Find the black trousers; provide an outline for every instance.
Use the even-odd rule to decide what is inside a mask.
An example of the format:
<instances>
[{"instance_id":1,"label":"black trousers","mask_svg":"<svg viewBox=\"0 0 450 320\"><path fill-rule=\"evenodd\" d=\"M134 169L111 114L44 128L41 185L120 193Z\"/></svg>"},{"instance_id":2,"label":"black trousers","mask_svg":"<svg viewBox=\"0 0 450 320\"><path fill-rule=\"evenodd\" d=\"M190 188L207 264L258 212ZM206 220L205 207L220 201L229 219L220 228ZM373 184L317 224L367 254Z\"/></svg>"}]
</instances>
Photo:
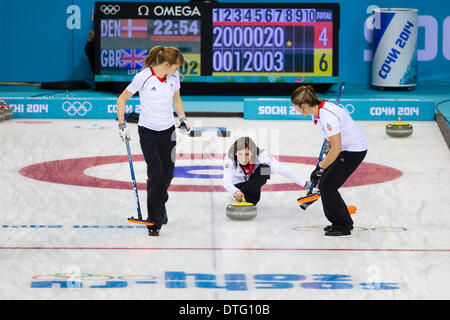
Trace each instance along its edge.
<instances>
[{"instance_id":1,"label":"black trousers","mask_svg":"<svg viewBox=\"0 0 450 320\"><path fill-rule=\"evenodd\" d=\"M261 193L261 189L264 184L266 184L267 180L270 179L270 166L266 165L260 165L249 177L248 181L242 182L235 185L245 196L245 200L254 204L255 205L260 201Z\"/></svg>"},{"instance_id":2,"label":"black trousers","mask_svg":"<svg viewBox=\"0 0 450 320\"><path fill-rule=\"evenodd\" d=\"M333 228L343 232L350 231L353 227L353 221L348 211L347 207L338 190L358 167L365 157L367 153L367 150L360 152L353 152L345 151L341 152L335 161L328 167L319 183L319 188L324 212L326 217L331 223Z\"/></svg>"},{"instance_id":3,"label":"black trousers","mask_svg":"<svg viewBox=\"0 0 450 320\"><path fill-rule=\"evenodd\" d=\"M138 128L141 147L147 167L147 201L148 221L155 222L154 226L159 228L161 227L163 218L166 213L166 209L165 205L169 198L168 189L173 178L176 153L176 141L175 126L162 131L156 131L140 126Z\"/></svg>"}]
</instances>

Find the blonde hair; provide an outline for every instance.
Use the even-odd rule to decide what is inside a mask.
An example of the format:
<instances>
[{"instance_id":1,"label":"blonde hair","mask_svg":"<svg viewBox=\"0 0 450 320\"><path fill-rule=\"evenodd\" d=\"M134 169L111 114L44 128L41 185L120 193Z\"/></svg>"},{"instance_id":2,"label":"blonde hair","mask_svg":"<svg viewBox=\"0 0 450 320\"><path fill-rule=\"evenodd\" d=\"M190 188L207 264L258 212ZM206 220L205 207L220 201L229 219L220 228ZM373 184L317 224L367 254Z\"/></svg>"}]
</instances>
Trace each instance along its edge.
<instances>
[{"instance_id":1,"label":"blonde hair","mask_svg":"<svg viewBox=\"0 0 450 320\"><path fill-rule=\"evenodd\" d=\"M307 104L311 106L317 105L321 103L322 101L317 96L313 87L309 85L307 86L301 86L294 90L292 94L291 95L291 102L295 105L301 106L303 104Z\"/></svg>"},{"instance_id":2,"label":"blonde hair","mask_svg":"<svg viewBox=\"0 0 450 320\"><path fill-rule=\"evenodd\" d=\"M149 52L145 60L145 67L156 66L164 62L168 62L171 65L175 64L179 64L180 66L184 64L184 59L183 55L179 49L174 47L170 47L154 46Z\"/></svg>"}]
</instances>

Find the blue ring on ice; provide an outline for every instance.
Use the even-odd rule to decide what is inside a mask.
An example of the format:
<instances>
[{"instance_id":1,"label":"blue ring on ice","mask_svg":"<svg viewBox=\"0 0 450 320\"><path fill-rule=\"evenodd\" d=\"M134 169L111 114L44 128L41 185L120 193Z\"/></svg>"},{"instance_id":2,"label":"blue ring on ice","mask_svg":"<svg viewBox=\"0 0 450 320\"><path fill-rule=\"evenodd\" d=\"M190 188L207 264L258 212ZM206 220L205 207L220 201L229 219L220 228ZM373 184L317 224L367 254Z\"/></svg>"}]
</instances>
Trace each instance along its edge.
<instances>
[{"instance_id":1,"label":"blue ring on ice","mask_svg":"<svg viewBox=\"0 0 450 320\"><path fill-rule=\"evenodd\" d=\"M174 169L174 177L185 178L193 178L214 179L222 179L224 175L220 174L216 174L198 173L193 173L190 171L201 170L223 170L223 166L208 166L197 165L193 166L176 166Z\"/></svg>"}]
</instances>

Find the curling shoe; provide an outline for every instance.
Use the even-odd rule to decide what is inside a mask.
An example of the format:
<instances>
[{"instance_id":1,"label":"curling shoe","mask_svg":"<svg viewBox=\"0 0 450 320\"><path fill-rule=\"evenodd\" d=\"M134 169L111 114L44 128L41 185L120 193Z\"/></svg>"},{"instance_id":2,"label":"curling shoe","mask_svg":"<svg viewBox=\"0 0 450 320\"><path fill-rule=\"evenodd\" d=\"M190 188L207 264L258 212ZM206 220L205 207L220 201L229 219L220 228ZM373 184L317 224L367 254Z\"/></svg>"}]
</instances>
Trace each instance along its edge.
<instances>
[{"instance_id":1,"label":"curling shoe","mask_svg":"<svg viewBox=\"0 0 450 320\"><path fill-rule=\"evenodd\" d=\"M160 228L161 227L151 226L146 227L148 228L148 232L149 236L159 236L159 232Z\"/></svg>"},{"instance_id":2,"label":"curling shoe","mask_svg":"<svg viewBox=\"0 0 450 320\"><path fill-rule=\"evenodd\" d=\"M351 232L349 231L341 231L336 229L332 229L330 230L325 232L325 236L342 236L351 235Z\"/></svg>"},{"instance_id":3,"label":"curling shoe","mask_svg":"<svg viewBox=\"0 0 450 320\"><path fill-rule=\"evenodd\" d=\"M324 228L323 230L325 231L329 231L332 230L332 226L330 225L325 227ZM351 227L350 230L353 230L353 227Z\"/></svg>"}]
</instances>

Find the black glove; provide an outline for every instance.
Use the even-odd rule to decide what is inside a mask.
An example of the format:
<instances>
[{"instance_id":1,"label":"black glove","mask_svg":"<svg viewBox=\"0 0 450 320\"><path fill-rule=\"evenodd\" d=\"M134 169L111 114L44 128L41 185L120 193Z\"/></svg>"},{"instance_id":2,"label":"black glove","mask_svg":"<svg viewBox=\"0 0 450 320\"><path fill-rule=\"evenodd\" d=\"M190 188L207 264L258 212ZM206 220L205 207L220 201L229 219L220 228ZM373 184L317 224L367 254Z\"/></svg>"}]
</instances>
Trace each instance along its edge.
<instances>
[{"instance_id":1,"label":"black glove","mask_svg":"<svg viewBox=\"0 0 450 320\"><path fill-rule=\"evenodd\" d=\"M311 182L314 184L314 187L318 187L316 186L318 185L320 180L323 176L325 169L323 169L318 166L316 166L316 167L312 173L311 173L310 178Z\"/></svg>"},{"instance_id":2,"label":"black glove","mask_svg":"<svg viewBox=\"0 0 450 320\"><path fill-rule=\"evenodd\" d=\"M186 118L180 118L176 126L182 133L187 134L191 131L191 129Z\"/></svg>"}]
</instances>

